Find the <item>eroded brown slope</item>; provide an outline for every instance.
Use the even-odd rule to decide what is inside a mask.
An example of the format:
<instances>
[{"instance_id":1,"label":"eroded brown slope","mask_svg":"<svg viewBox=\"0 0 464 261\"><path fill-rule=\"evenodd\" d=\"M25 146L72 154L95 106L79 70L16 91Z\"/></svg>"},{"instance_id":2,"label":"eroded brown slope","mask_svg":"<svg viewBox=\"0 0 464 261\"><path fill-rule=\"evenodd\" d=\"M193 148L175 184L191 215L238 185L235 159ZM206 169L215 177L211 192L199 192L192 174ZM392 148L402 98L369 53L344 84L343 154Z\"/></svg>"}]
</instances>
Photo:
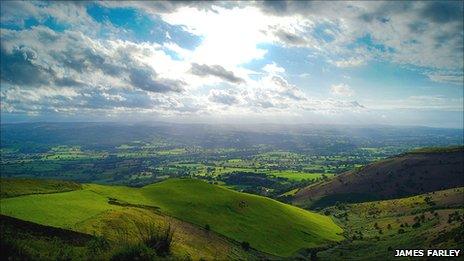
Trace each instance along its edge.
<instances>
[{"instance_id":1,"label":"eroded brown slope","mask_svg":"<svg viewBox=\"0 0 464 261\"><path fill-rule=\"evenodd\" d=\"M464 151L462 148L456 151L444 152L410 153L368 165L360 170L348 172L340 175L327 182L307 187L299 191L295 196L294 203L305 206L324 206L333 204L337 201L358 202L376 199L388 199L397 198L434 191L464 186Z\"/></svg>"}]
</instances>

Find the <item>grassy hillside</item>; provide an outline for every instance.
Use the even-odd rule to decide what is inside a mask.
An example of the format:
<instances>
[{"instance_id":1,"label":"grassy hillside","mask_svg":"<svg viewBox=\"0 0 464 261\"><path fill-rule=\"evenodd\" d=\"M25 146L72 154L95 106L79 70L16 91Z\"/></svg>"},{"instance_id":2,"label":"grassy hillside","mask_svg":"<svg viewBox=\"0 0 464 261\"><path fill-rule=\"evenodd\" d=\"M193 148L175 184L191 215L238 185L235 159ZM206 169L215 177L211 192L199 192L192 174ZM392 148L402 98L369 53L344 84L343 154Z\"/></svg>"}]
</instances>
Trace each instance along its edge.
<instances>
[{"instance_id":1,"label":"grassy hillside","mask_svg":"<svg viewBox=\"0 0 464 261\"><path fill-rule=\"evenodd\" d=\"M87 234L41 225L17 219L2 215L0 215L0 229L1 233L0 242L0 251L2 260L81 260L90 259L87 255L88 250L87 246L97 238Z\"/></svg>"},{"instance_id":2,"label":"grassy hillside","mask_svg":"<svg viewBox=\"0 0 464 261\"><path fill-rule=\"evenodd\" d=\"M81 189L81 185L77 183L68 181L52 180L23 179L12 179L2 178L0 181L0 198L14 197L22 195L35 194L52 193L69 191Z\"/></svg>"},{"instance_id":3,"label":"grassy hillside","mask_svg":"<svg viewBox=\"0 0 464 261\"><path fill-rule=\"evenodd\" d=\"M202 181L196 180L168 180L168 181L155 184L144 187L143 194L150 199L165 212L201 226L209 225L213 230L239 241L249 242L251 246L265 252L281 256L289 256L302 248L313 247L340 240L341 236L336 234L342 232L340 228L334 224L330 218L310 212L263 197L241 193L217 186L213 186Z\"/></svg>"},{"instance_id":4,"label":"grassy hillside","mask_svg":"<svg viewBox=\"0 0 464 261\"><path fill-rule=\"evenodd\" d=\"M334 216L343 227L347 240L335 247L318 253L318 257L324 260L335 260L344 258L370 260L397 260L394 256L394 249L425 249L429 248L440 249L459 249L464 243L464 229L463 225L464 219L464 188L460 187L406 198L353 204L342 204L324 209L325 213Z\"/></svg>"},{"instance_id":5,"label":"grassy hillside","mask_svg":"<svg viewBox=\"0 0 464 261\"><path fill-rule=\"evenodd\" d=\"M337 235L343 231L328 217L313 213L266 198L234 191L197 180L173 179L141 188L132 188L121 186L106 186L91 184L83 185L81 190L61 193L30 195L1 199L2 214L37 223L89 233L104 234L111 239L121 234L118 227L126 227L129 232L134 221L152 219L155 223L165 219L167 215L175 217L179 227L183 227L177 238L178 242L184 242L177 245L179 253L185 253L190 256L205 257L205 253L194 253L194 249L201 249L214 244L206 257L218 256L226 248L236 256L244 258L243 250L235 248L236 244L232 244L214 233L215 232L239 242L247 242L255 249L278 256L289 256L301 249L319 246L341 240L343 236ZM176 219L183 220L211 230L212 237L204 237L205 230ZM193 236L188 231L194 231Z\"/></svg>"},{"instance_id":6,"label":"grassy hillside","mask_svg":"<svg viewBox=\"0 0 464 261\"><path fill-rule=\"evenodd\" d=\"M3 199L0 201L2 214L33 222L30 226L40 227L34 230L43 231L38 235L27 233L17 234L18 228L8 223L9 236L5 238L12 249L19 248L19 252L25 254L25 258L33 259L47 257L51 257L60 251L53 251L60 248L65 248L68 256L80 259L84 258L88 249L81 245L77 248L72 244L54 240L53 235L49 235L39 224L81 232L91 235L101 235L112 243L112 249L117 249L129 243L136 243L139 237L139 228L151 224L171 224L175 230L172 248L173 257L178 259L191 258L196 260L201 259L252 259L263 255L257 251L252 250L246 251L238 243L216 233L178 219L167 216L153 208L138 204L124 206L116 204L115 198L110 199L105 194L112 191L115 196L120 194L134 202L147 203L141 194L141 190L127 187L115 187L90 184L84 184L81 190L71 192L30 195ZM22 180L9 180L10 184L14 186L20 194L29 190ZM108 253L100 253L102 259L108 259L112 250ZM45 186L48 181L40 180L36 182L38 186ZM52 246L53 252L48 251L47 245ZM24 249L25 245L32 245Z\"/></svg>"},{"instance_id":7,"label":"grassy hillside","mask_svg":"<svg viewBox=\"0 0 464 261\"><path fill-rule=\"evenodd\" d=\"M310 186L300 190L295 194L294 201L295 204L313 208L326 206L335 204L337 202L360 202L384 199L399 198L439 190L464 186L464 151L463 147L441 149L440 148L419 150L396 157L368 165L360 169L342 174L326 182Z\"/></svg>"}]
</instances>

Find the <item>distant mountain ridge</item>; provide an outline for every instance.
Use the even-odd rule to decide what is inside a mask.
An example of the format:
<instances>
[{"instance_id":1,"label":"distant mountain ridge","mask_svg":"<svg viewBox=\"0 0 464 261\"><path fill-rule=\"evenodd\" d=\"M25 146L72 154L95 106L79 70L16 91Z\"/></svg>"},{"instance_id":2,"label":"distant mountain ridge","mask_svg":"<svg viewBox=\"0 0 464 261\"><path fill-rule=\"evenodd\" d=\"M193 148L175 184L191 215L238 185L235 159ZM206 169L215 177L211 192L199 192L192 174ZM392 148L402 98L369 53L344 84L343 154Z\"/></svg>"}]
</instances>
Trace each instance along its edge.
<instances>
[{"instance_id":1,"label":"distant mountain ridge","mask_svg":"<svg viewBox=\"0 0 464 261\"><path fill-rule=\"evenodd\" d=\"M326 182L306 187L296 193L293 202L298 205L314 208L332 205L338 202L358 202L374 200L400 198L435 191L464 186L464 147L424 149L418 150L407 153L365 166L361 169L344 173Z\"/></svg>"}]
</instances>

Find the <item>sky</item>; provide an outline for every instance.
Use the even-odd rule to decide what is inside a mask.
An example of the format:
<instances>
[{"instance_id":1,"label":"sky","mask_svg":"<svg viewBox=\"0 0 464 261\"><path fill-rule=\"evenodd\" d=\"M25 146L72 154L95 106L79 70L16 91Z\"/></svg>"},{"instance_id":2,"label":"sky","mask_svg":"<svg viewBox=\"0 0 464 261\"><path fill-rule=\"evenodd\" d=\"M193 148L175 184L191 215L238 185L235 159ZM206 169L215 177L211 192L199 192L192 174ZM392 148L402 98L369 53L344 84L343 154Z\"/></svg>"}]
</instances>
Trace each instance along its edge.
<instances>
[{"instance_id":1,"label":"sky","mask_svg":"<svg viewBox=\"0 0 464 261\"><path fill-rule=\"evenodd\" d=\"M390 1L323 1L310 2L300 1L246 1L170 2L156 1L40 2L1 1L1 122L44 121L167 121L191 123L281 123L419 125L423 126L463 128L463 52L463 1Z\"/></svg>"}]
</instances>

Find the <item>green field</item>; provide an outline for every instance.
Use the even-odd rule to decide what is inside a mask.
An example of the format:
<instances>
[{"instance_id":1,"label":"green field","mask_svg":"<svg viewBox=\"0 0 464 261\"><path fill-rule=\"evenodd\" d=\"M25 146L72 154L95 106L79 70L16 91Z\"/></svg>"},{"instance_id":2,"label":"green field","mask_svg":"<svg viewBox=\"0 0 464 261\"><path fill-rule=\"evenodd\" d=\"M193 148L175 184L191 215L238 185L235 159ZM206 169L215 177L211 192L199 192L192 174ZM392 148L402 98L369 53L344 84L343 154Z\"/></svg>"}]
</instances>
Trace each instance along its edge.
<instances>
[{"instance_id":1,"label":"green field","mask_svg":"<svg viewBox=\"0 0 464 261\"><path fill-rule=\"evenodd\" d=\"M253 248L268 253L280 256L290 256L301 249L319 246L344 239L339 234L343 231L328 217L310 212L263 197L241 193L207 183L199 180L183 179L171 179L166 181L150 185L139 189L120 186L107 186L90 184L84 185L82 190L60 193L37 195L29 195L1 200L1 213L7 215L37 223L78 230L83 228L90 220L109 212L123 209L124 207L107 203L109 198L136 205L158 206L161 212L198 225L203 227L207 225L214 231L240 242L248 242Z\"/></svg>"},{"instance_id":2,"label":"green field","mask_svg":"<svg viewBox=\"0 0 464 261\"><path fill-rule=\"evenodd\" d=\"M16 196L32 194L39 194L63 192L81 189L81 185L80 184L68 181L50 180L19 179L1 179L0 186L0 198L14 197Z\"/></svg>"},{"instance_id":3,"label":"green field","mask_svg":"<svg viewBox=\"0 0 464 261\"><path fill-rule=\"evenodd\" d=\"M296 171L289 170L285 171L272 171L271 174L277 177L280 177L288 179L293 181L312 180L324 177L321 175L323 175L329 178L334 176L332 175L334 174L316 173L309 173Z\"/></svg>"}]
</instances>

